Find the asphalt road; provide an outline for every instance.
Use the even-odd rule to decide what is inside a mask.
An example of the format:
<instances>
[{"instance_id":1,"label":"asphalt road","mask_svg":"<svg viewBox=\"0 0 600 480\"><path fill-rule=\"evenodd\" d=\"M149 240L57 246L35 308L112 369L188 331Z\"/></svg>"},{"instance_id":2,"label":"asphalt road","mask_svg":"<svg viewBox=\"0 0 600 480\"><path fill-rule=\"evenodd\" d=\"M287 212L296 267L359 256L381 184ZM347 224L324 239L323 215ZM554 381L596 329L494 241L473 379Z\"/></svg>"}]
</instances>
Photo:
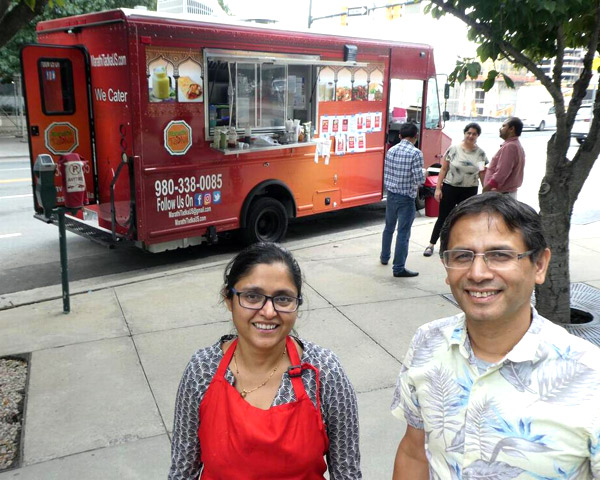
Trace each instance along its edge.
<instances>
[{"instance_id":1,"label":"asphalt road","mask_svg":"<svg viewBox=\"0 0 600 480\"><path fill-rule=\"evenodd\" d=\"M31 289L60 283L60 270L57 228L33 218L33 204L28 159L24 157L0 158L0 250L2 254L2 268L0 272L0 294ZM188 266L213 261L216 255L233 253L241 248L234 236L221 238L219 244L211 246L206 245L156 254L150 254L133 247L121 247L111 250L68 232L69 266L69 276L72 281L111 274L150 269L154 271L180 266ZM286 239L293 240L310 237L325 232L330 233L366 225L384 225L384 206L380 204L316 216L291 222ZM521 138L527 157L524 185L519 191L519 199L537 208L537 193L544 172L546 144L553 131L524 131ZM596 165L586 183L575 206L572 223L587 223L600 220L600 208L594 195L596 186L600 183L600 166ZM483 131L478 143L491 158L501 143L498 133L498 122L481 123ZM455 141L462 139L462 129L467 122L449 122L444 130ZM568 154L574 154L576 146L574 140Z\"/></svg>"},{"instance_id":2,"label":"asphalt road","mask_svg":"<svg viewBox=\"0 0 600 480\"><path fill-rule=\"evenodd\" d=\"M60 283L60 262L58 246L58 228L33 218L33 202L30 184L28 158L23 157L11 159L0 159L0 248L2 252L2 268L0 272L0 294L16 292ZM150 269L154 271L167 270L175 266L182 267L211 262L216 256L237 251L242 247L235 235L221 237L216 245L204 245L154 254L148 253L132 246L122 246L111 250L80 236L67 232L69 279L72 281L118 273ZM291 221L286 240L297 240L310 237L323 232L334 233L360 225L384 223L385 207L384 203Z\"/></svg>"}]
</instances>

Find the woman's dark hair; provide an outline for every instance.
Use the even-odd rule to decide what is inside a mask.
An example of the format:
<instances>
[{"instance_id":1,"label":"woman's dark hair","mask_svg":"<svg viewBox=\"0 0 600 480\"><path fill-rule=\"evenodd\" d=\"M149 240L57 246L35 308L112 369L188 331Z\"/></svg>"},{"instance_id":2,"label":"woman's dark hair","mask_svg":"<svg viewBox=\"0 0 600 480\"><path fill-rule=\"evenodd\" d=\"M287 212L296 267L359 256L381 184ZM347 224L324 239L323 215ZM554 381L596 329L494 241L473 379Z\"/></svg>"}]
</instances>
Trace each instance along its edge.
<instances>
[{"instance_id":1,"label":"woman's dark hair","mask_svg":"<svg viewBox=\"0 0 600 480\"><path fill-rule=\"evenodd\" d=\"M518 201L509 195L496 192L488 192L468 198L455 207L445 221L440 234L441 243L440 248L440 256L447 250L451 231L457 221L464 217L485 214L490 216L497 215L501 217L511 233L518 230L521 234L527 249L535 251L530 257L531 261L535 261L547 245L542 229L541 218L537 212L528 205Z\"/></svg>"},{"instance_id":2,"label":"woman's dark hair","mask_svg":"<svg viewBox=\"0 0 600 480\"><path fill-rule=\"evenodd\" d=\"M478 134L478 136L481 135L481 128L479 124L474 122L473 122L466 125L463 131L463 133L465 133L470 129L472 128L476 130Z\"/></svg>"},{"instance_id":3,"label":"woman's dark hair","mask_svg":"<svg viewBox=\"0 0 600 480\"><path fill-rule=\"evenodd\" d=\"M223 298L231 299L233 295L231 288L243 277L249 274L252 269L258 265L265 264L269 265L277 263L281 263L285 265L296 288L298 297L301 298L302 278L300 267L297 262L289 251L283 247L275 243L265 242L259 242L251 245L236 255L228 264L225 269L223 286L221 292Z\"/></svg>"}]
</instances>

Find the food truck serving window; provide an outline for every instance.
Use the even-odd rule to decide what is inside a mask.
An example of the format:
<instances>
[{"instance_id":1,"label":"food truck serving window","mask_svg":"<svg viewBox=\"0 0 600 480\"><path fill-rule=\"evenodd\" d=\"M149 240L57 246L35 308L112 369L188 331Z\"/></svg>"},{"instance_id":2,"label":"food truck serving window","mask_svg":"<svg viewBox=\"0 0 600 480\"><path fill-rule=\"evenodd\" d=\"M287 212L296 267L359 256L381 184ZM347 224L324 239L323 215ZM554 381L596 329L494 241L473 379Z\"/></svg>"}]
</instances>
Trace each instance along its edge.
<instances>
[{"instance_id":1,"label":"food truck serving window","mask_svg":"<svg viewBox=\"0 0 600 480\"><path fill-rule=\"evenodd\" d=\"M56 115L73 114L75 110L74 87L71 61L67 59L55 59L43 58L38 61L38 68L40 80L40 88L42 99L42 107L44 115Z\"/></svg>"},{"instance_id":2,"label":"food truck serving window","mask_svg":"<svg viewBox=\"0 0 600 480\"><path fill-rule=\"evenodd\" d=\"M240 130L247 128L265 132L284 129L286 119L299 119L302 123L312 121L315 114L316 103L313 98L317 73L317 69L314 64L318 57L311 56L289 57L251 52L221 52L217 53L206 52L205 56L207 77L205 87L207 99L205 106L209 128L208 135L212 137L215 127L230 125Z\"/></svg>"}]
</instances>

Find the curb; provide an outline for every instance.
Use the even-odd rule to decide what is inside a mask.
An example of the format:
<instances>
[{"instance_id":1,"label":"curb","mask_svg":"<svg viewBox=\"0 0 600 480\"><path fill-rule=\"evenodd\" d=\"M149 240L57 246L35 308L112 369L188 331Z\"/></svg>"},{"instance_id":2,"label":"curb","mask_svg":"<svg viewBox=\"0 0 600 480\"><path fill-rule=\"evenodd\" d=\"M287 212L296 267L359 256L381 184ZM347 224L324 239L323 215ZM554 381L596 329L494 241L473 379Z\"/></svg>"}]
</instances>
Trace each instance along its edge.
<instances>
[{"instance_id":1,"label":"curb","mask_svg":"<svg viewBox=\"0 0 600 480\"><path fill-rule=\"evenodd\" d=\"M204 264L172 269L155 273L137 274L138 270L130 274L124 273L108 275L101 277L92 277L74 282L70 282L69 287L71 297L122 286L183 274L190 272L226 265L229 259ZM24 306L62 299L62 284L54 285L16 292L0 296L0 312ZM372 227L362 227L354 230L339 232L330 236L326 241L318 238L314 239L294 241L282 244L292 252L301 250L364 237L381 236L381 230L378 226L377 232L369 229ZM419 216L414 221L412 228L432 223L435 219L431 217Z\"/></svg>"}]
</instances>

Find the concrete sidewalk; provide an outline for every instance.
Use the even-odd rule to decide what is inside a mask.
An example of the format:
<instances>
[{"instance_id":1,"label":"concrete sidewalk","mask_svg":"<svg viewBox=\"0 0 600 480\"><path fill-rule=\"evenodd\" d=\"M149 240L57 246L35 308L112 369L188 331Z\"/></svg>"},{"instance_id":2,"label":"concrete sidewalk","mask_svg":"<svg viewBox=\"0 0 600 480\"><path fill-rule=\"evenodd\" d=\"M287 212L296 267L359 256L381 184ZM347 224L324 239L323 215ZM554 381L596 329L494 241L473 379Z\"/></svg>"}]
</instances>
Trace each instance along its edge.
<instances>
[{"instance_id":1,"label":"concrete sidewalk","mask_svg":"<svg viewBox=\"0 0 600 480\"><path fill-rule=\"evenodd\" d=\"M88 287L80 282L75 291L84 292L71 297L72 314L63 315L61 299L48 300L0 311L0 355L31 352L29 387L25 423L22 468L0 474L0 479L164 479L167 475L175 394L183 369L195 350L210 345L233 328L228 313L219 303L218 292L226 259L220 259L209 265L136 278L95 279ZM441 295L449 293L440 259L422 257L434 220L419 216L413 227L408 267L421 272L417 278L397 279L378 260L382 226L362 228L314 239L285 244L294 252L306 277L305 294L307 300L296 326L300 336L336 351L357 391L360 409L362 464L365 480L391 478L394 453L406 427L389 414L392 392L403 355L416 328L426 322L459 311ZM600 222L571 227L571 280L600 288ZM25 292L8 300L15 305L32 296ZM35 295L54 296L58 290L48 289Z\"/></svg>"}]
</instances>

